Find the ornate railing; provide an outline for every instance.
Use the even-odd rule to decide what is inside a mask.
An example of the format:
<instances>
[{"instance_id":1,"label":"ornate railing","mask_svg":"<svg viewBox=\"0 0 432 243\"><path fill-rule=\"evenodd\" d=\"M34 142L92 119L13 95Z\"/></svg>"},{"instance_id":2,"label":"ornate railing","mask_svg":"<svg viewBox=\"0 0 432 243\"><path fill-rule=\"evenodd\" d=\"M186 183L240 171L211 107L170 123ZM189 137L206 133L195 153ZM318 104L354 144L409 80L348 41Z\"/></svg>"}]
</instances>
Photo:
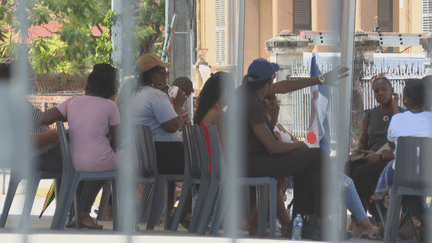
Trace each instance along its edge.
<instances>
[{"instance_id":1,"label":"ornate railing","mask_svg":"<svg viewBox=\"0 0 432 243\"><path fill-rule=\"evenodd\" d=\"M376 54L374 57L374 63L363 64L361 85L363 89L363 97L364 109L369 109L375 107L377 103L374 96L370 80L373 76L384 73L391 82L395 92L399 94L399 97L402 97L402 91L405 84L405 80L421 78L425 76L424 56L418 55L382 54ZM304 138L307 134L309 126L311 103L310 89L306 88L292 93L293 115L293 128L292 132L294 136ZM291 68L292 77L302 78L310 76L310 63L294 63ZM329 62L323 62L318 64L320 70L324 73L332 69L333 65ZM330 101L329 112L337 110L336 104ZM337 90L332 88L330 93L335 94ZM403 106L402 102L402 98L399 98L400 106ZM332 117L329 117L329 124L332 124Z\"/></svg>"}]
</instances>

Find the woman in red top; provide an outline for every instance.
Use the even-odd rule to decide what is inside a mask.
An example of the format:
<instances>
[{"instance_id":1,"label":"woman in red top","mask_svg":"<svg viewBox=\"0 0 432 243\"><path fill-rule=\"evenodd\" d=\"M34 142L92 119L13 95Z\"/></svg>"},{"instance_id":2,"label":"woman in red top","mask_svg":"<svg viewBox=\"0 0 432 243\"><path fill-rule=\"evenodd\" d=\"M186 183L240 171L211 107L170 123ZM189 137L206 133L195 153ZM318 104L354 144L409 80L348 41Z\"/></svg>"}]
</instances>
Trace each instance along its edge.
<instances>
[{"instance_id":1,"label":"woman in red top","mask_svg":"<svg viewBox=\"0 0 432 243\"><path fill-rule=\"evenodd\" d=\"M229 73L225 72L218 72L211 75L204 85L199 95L196 109L193 120L195 125L199 125L203 127L204 132L206 139L206 144L210 162L209 167L209 173L211 173L212 167L212 163L210 142L208 130L206 126L209 125L216 125L218 129L222 142L223 140L223 118L225 113L224 108L227 102L227 91L234 88L233 76Z\"/></svg>"}]
</instances>

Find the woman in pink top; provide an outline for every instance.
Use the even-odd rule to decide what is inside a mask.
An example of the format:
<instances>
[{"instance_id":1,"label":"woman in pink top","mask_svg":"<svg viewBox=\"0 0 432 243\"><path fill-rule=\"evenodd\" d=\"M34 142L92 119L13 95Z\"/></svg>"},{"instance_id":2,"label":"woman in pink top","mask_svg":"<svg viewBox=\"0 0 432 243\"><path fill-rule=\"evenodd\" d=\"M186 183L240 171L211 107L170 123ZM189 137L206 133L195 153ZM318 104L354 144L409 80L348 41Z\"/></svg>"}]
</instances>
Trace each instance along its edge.
<instances>
[{"instance_id":1,"label":"woman in pink top","mask_svg":"<svg viewBox=\"0 0 432 243\"><path fill-rule=\"evenodd\" d=\"M96 64L88 78L84 97L73 97L67 100L58 106L46 111L41 118L41 124L52 124L55 120L68 121L69 129L70 143L73 162L75 170L82 172L96 172L117 170L120 157L120 153L115 150L118 139L117 133L120 120L119 112L115 103L110 98L116 95L118 86L115 69L110 64ZM80 200L83 200L83 205L81 219L84 227L90 228L101 229L103 225L99 225L90 218L89 214L92 205L97 194L105 181L90 182L85 182ZM74 222L69 222L67 226L74 226ZM106 137L109 132L111 136L111 141Z\"/></svg>"}]
</instances>

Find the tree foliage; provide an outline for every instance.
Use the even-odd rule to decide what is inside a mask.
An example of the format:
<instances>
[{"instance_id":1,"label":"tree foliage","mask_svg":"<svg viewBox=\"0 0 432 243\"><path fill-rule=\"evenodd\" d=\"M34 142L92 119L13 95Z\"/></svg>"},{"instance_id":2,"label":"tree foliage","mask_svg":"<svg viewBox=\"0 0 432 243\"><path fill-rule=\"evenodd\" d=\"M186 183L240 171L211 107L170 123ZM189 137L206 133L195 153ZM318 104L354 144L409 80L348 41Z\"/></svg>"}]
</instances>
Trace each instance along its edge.
<instances>
[{"instance_id":1,"label":"tree foliage","mask_svg":"<svg viewBox=\"0 0 432 243\"><path fill-rule=\"evenodd\" d=\"M112 63L111 54L112 50L111 35L111 27L116 15L111 9L111 0L30 0L29 6L29 19L32 26L47 24L50 21L56 21L62 26L49 37L37 37L29 46L30 51L29 56L36 73L44 73L61 72L71 74L82 73L88 71L94 63ZM165 0L156 1L152 0L139 0L135 7L134 18L136 29L134 35L138 48L137 53L154 52L160 52L162 45L155 45L156 42L163 43L163 33L165 22ZM18 24L13 17L15 6L13 1L1 0L0 11L0 61L4 62L13 55L18 38L16 33L12 31ZM94 36L94 27L100 32L101 36Z\"/></svg>"},{"instance_id":2,"label":"tree foliage","mask_svg":"<svg viewBox=\"0 0 432 243\"><path fill-rule=\"evenodd\" d=\"M143 0L142 3L138 3L138 7L139 11L137 15L136 25L138 29L135 36L136 40L139 44L139 54L141 55L145 53L153 53L161 55L161 52L163 48L163 35L165 23L165 0L156 1L152 0ZM156 45L155 43L160 43Z\"/></svg>"}]
</instances>

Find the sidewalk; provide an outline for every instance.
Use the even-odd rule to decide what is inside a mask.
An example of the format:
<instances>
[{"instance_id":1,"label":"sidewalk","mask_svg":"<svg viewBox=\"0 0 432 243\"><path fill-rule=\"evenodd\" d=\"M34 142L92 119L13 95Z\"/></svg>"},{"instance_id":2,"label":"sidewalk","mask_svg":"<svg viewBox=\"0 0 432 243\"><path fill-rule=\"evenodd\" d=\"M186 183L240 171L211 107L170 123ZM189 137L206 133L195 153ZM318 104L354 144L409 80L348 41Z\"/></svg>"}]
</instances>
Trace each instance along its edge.
<instances>
[{"instance_id":1,"label":"sidewalk","mask_svg":"<svg viewBox=\"0 0 432 243\"><path fill-rule=\"evenodd\" d=\"M51 223L55 208L55 201L48 207L43 216L39 219L39 215L42 209L46 194L50 187L53 180L41 180L31 213L29 234L28 237L28 242L84 242L165 242L171 243L184 242L192 243L195 242L203 243L209 242L232 242L230 238L225 238L222 229L219 234L221 237L216 238L207 236L201 237L194 234L189 234L186 229L180 225L177 232L167 231L163 230L163 225L156 226L154 231L146 231L146 225L142 223L139 225L140 231L131 236L131 241L128 241L127 237L114 231L112 221L99 221L98 223L104 225L104 229L99 231L83 229L79 230L73 229L66 229L62 231L56 231L50 230ZM25 190L22 185L25 183L20 183L10 211L9 216L4 229L0 229L0 242L23 242L22 235L17 234L21 211L23 206L25 197L24 194ZM241 238L237 242L274 242L274 240L266 239L259 239L249 236L246 231L241 231ZM355 239L351 239L345 242L372 242L369 240ZM6 195L0 194L0 208L2 209ZM277 232L275 240L288 240ZM0 186L2 187L3 179L0 173ZM8 176L6 178L6 191L7 193ZM96 217L92 210L91 217ZM301 242L308 242L305 239Z\"/></svg>"}]
</instances>

